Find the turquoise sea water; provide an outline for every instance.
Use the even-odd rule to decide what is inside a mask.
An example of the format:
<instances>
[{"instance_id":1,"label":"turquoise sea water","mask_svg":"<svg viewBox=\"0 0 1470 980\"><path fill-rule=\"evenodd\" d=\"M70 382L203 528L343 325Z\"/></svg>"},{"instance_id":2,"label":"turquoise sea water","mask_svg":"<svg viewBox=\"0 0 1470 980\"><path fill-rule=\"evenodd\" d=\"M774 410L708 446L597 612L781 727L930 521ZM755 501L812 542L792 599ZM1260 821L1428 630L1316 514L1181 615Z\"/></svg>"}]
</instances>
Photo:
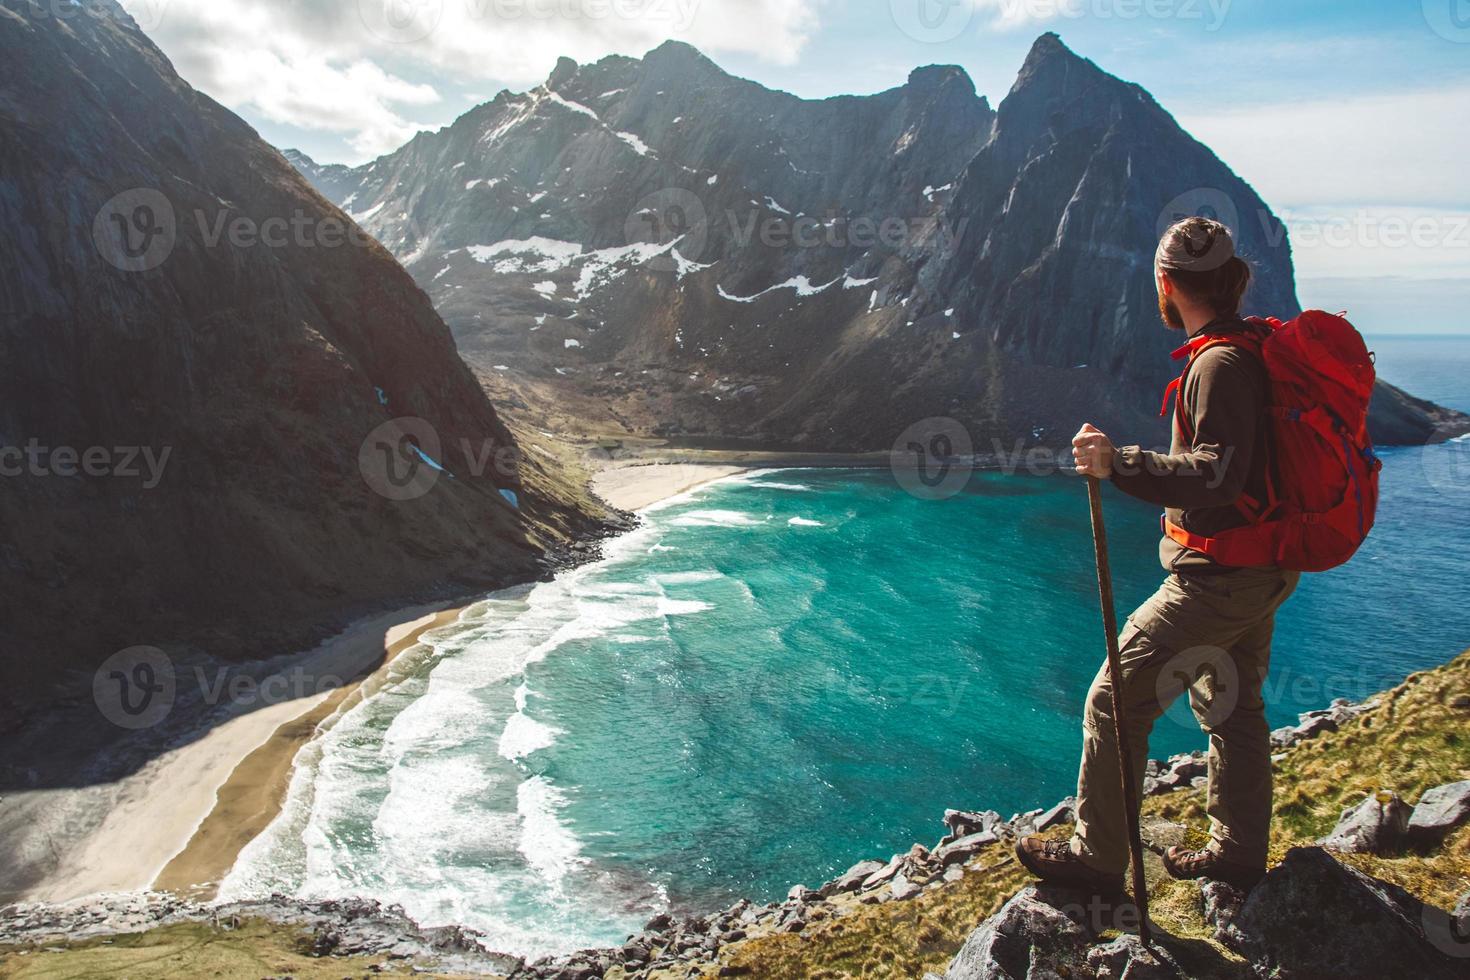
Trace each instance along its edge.
<instances>
[{"instance_id":1,"label":"turquoise sea water","mask_svg":"<svg viewBox=\"0 0 1470 980\"><path fill-rule=\"evenodd\" d=\"M283 817L248 849L222 890L228 896L282 890L315 896L365 894L400 903L421 922L466 921L503 949L532 954L620 940L656 908L721 906L736 896L775 898L796 882L815 884L864 857L883 856L938 836L945 806L1019 811L1052 803L1074 790L1081 700L1102 655L1085 490L1075 478L976 474L961 494L935 502L907 495L887 471L778 470L713 484L650 512L643 527L613 543L604 562L476 604L460 626L435 634L432 649L399 661L393 681L343 718L302 756ZM1273 725L1340 696L1360 698L1470 646L1470 442L1386 451L1379 527L1349 566L1307 579L1281 614L1267 695ZM1380 344L1380 371L1414 390L1470 409L1470 341ZM1158 584L1156 511L1110 492L1106 502L1121 617ZM1185 708L1161 718L1151 744L1156 755L1204 746ZM1443 381L1413 385L1425 365Z\"/></svg>"}]
</instances>

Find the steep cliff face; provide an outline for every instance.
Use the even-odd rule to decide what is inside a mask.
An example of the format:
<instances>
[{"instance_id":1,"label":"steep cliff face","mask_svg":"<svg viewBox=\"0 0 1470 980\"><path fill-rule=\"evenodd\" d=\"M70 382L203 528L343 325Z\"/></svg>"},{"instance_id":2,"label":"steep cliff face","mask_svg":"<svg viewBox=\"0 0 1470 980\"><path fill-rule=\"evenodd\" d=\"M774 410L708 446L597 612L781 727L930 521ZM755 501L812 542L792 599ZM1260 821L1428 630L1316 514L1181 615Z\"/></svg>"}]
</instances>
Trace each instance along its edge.
<instances>
[{"instance_id":1,"label":"steep cliff face","mask_svg":"<svg viewBox=\"0 0 1470 980\"><path fill-rule=\"evenodd\" d=\"M240 119L189 87L119 6L107 1L66 9L21 3L0 9L0 305L0 354L7 380L0 394L0 596L0 668L7 697L20 701L130 645L148 644L227 657L281 654L354 610L395 600L492 586L538 573L543 547L584 519L539 495L515 458L515 443L461 359L429 301L387 251L357 230ZM403 416L424 420L384 431L378 427Z\"/></svg>"},{"instance_id":2,"label":"steep cliff face","mask_svg":"<svg viewBox=\"0 0 1470 980\"><path fill-rule=\"evenodd\" d=\"M1159 327L1152 267L1159 232L1177 216L1208 211L1234 229L1239 252L1253 263L1255 276L1247 311L1289 318L1299 312L1286 230L1258 195L1203 145L1193 139L1140 87L1115 78L1067 50L1055 35L1044 35L1035 45L999 112L994 138L965 169L949 211L955 224L966 218L966 231L936 277L933 300L960 309L1002 349L1025 361L1070 369L1090 369L1102 383L1117 382L1139 395L1141 407L1156 401L1157 386L1178 370Z\"/></svg>"},{"instance_id":3,"label":"steep cliff face","mask_svg":"<svg viewBox=\"0 0 1470 980\"><path fill-rule=\"evenodd\" d=\"M564 58L543 85L523 95L504 92L436 134L421 134L395 153L348 172L299 160L304 172L392 249L428 292L490 388L513 390L533 403L581 405L573 426L827 449L887 448L909 421L947 415L968 426L980 449L1021 438L1058 442L1084 416L1146 440L1165 437L1152 407L1174 366L1156 311L1150 267L1161 226L1184 213L1215 213L1234 227L1259 274L1249 308L1280 316L1298 311L1285 229L1258 196L1138 87L1110 76L1048 34L1038 40L1005 101L994 112L958 67L921 67L901 87L874 95L805 101L729 76L689 46L669 42L640 59L613 57L582 67ZM1384 388L1374 429L1383 442L1420 442L1451 420Z\"/></svg>"}]
</instances>

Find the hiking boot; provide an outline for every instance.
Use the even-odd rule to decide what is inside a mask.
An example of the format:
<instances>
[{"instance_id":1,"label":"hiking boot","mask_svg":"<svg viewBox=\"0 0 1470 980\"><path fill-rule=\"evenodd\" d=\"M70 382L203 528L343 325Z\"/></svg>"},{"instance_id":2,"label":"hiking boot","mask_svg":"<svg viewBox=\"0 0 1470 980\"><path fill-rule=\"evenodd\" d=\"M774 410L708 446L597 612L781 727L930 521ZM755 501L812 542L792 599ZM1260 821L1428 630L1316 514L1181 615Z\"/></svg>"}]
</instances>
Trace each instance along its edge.
<instances>
[{"instance_id":1,"label":"hiking boot","mask_svg":"<svg viewBox=\"0 0 1470 980\"><path fill-rule=\"evenodd\" d=\"M1188 850L1178 846L1170 846L1163 856L1163 864L1167 872L1175 879L1196 879L1205 878L1223 882L1248 893L1266 873L1265 868L1259 868L1226 859L1210 848Z\"/></svg>"},{"instance_id":2,"label":"hiking boot","mask_svg":"<svg viewBox=\"0 0 1470 980\"><path fill-rule=\"evenodd\" d=\"M1123 877L1122 873L1110 874L1096 870L1086 864L1074 853L1068 840L1049 840L1034 836L1018 838L1015 848L1017 858L1033 875L1049 883L1077 888L1099 895L1119 894L1123 892Z\"/></svg>"}]
</instances>

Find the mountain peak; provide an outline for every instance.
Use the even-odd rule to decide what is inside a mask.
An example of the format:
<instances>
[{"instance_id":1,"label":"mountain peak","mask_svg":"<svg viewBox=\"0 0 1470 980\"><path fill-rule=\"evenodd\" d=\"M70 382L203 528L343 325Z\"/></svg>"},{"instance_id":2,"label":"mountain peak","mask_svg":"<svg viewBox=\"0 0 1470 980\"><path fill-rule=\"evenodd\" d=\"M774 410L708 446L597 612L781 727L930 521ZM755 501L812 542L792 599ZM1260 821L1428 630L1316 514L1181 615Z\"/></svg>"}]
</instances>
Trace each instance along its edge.
<instances>
[{"instance_id":1,"label":"mountain peak","mask_svg":"<svg viewBox=\"0 0 1470 980\"><path fill-rule=\"evenodd\" d=\"M975 91L973 82L962 67L955 65L928 65L917 67L910 72L907 82L908 86L916 88L936 89L949 85L960 85L972 96Z\"/></svg>"},{"instance_id":2,"label":"mountain peak","mask_svg":"<svg viewBox=\"0 0 1470 980\"><path fill-rule=\"evenodd\" d=\"M1064 57L1079 58L1065 43L1056 32L1049 31L1040 35L1033 43L1023 67L1054 57Z\"/></svg>"},{"instance_id":3,"label":"mountain peak","mask_svg":"<svg viewBox=\"0 0 1470 980\"><path fill-rule=\"evenodd\" d=\"M1038 37L1032 46L1018 74L1018 82L1034 76L1059 72L1066 72L1081 68L1102 72L1093 62L1079 55L1069 48L1055 32L1046 32Z\"/></svg>"},{"instance_id":4,"label":"mountain peak","mask_svg":"<svg viewBox=\"0 0 1470 980\"><path fill-rule=\"evenodd\" d=\"M1088 85L1106 78L1127 85L1100 68L1092 61L1076 53L1066 45L1055 32L1046 32L1038 37L1033 44L1012 88L1012 94L1026 87L1055 94L1065 91L1075 91L1078 85Z\"/></svg>"},{"instance_id":5,"label":"mountain peak","mask_svg":"<svg viewBox=\"0 0 1470 980\"><path fill-rule=\"evenodd\" d=\"M685 66L719 70L717 65L697 48L685 42L673 40L667 40L646 53L643 59L645 64L656 65Z\"/></svg>"},{"instance_id":6,"label":"mountain peak","mask_svg":"<svg viewBox=\"0 0 1470 980\"><path fill-rule=\"evenodd\" d=\"M547 87L553 89L573 76L579 67L575 60L563 55L558 58L555 66L549 75L546 82Z\"/></svg>"}]
</instances>

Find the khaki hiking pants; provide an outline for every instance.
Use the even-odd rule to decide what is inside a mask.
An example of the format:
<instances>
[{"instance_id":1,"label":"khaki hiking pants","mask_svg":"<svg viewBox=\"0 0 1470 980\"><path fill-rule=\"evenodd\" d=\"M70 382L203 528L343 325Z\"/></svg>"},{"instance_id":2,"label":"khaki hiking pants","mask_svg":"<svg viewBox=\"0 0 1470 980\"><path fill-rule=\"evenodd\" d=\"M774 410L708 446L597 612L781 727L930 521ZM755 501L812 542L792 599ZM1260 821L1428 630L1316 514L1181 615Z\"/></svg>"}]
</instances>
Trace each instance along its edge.
<instances>
[{"instance_id":1,"label":"khaki hiking pants","mask_svg":"<svg viewBox=\"0 0 1470 980\"><path fill-rule=\"evenodd\" d=\"M1296 587L1300 573L1275 569L1245 568L1208 576L1170 574L1158 591L1131 615L1120 635L1124 712L1136 786L1141 789L1148 752L1148 739L1156 721L1168 710L1171 718L1186 724L1189 716L1169 707L1187 687L1194 719L1209 737L1207 810L1211 824L1212 847L1225 858L1253 867L1265 866L1270 823L1272 784L1269 735L1261 693L1269 662L1275 612ZM1127 868L1129 853L1111 697L1111 684L1105 660L1089 691L1084 718L1084 742L1078 782L1074 851L1091 867L1111 874Z\"/></svg>"}]
</instances>

